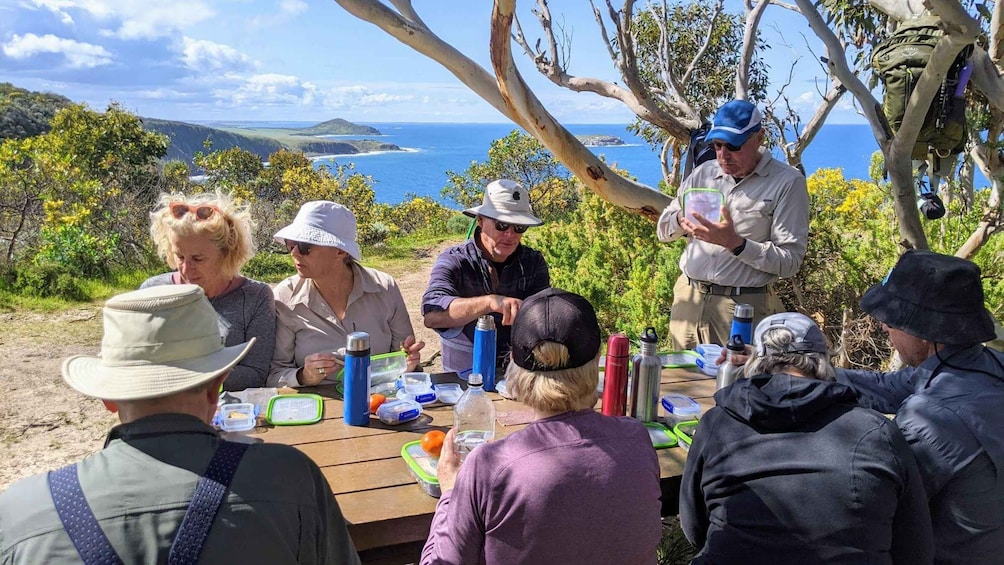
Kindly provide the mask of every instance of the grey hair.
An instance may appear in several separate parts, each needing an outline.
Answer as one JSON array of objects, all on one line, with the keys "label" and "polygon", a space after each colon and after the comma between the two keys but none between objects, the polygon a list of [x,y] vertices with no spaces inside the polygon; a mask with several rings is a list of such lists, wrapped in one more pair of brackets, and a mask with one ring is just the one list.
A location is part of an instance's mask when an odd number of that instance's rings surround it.
[{"label": "grey hair", "polygon": [[795,341],[795,336],[791,330],[785,327],[775,327],[767,330],[760,337],[766,353],[761,355],[757,347],[752,357],[746,364],[744,374],[748,377],[763,374],[785,373],[787,369],[794,369],[805,376],[819,380],[832,382],[836,380],[836,373],[827,354],[814,352],[798,353],[787,353],[783,351]]}]

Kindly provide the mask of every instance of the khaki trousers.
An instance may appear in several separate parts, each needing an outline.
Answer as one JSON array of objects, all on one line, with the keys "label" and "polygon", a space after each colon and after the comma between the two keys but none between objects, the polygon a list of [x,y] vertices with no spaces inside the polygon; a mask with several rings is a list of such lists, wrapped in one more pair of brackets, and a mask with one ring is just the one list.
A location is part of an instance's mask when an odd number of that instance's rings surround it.
[{"label": "khaki trousers", "polygon": [[680,275],[674,287],[674,301],[672,306],[669,330],[673,349],[678,350],[692,349],[699,344],[725,344],[729,337],[735,305],[739,303],[751,304],[754,314],[753,328],[767,315],[786,311],[783,305],[770,286],[766,293],[740,295],[735,297],[720,295],[703,294],[691,285],[686,275]]}]

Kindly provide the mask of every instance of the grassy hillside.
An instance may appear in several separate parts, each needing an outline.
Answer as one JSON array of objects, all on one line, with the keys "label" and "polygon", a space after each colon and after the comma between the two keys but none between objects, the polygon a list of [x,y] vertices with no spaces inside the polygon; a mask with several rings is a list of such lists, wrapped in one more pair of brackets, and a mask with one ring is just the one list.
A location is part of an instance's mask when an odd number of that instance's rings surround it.
[{"label": "grassy hillside", "polygon": [[57,111],[71,104],[71,100],[56,94],[30,91],[16,87],[9,83],[0,83],[0,140],[10,138],[18,139],[36,136],[48,132],[50,128],[50,121]]}]

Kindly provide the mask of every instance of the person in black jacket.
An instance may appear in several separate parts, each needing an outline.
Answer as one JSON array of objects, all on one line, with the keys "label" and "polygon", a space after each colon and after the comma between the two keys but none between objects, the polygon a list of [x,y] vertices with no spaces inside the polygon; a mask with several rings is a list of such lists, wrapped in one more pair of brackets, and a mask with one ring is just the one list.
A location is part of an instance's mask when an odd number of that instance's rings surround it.
[{"label": "person in black jacket", "polygon": [[698,427],[686,462],[680,496],[680,519],[687,538],[702,550],[692,563],[797,564],[823,563],[924,564],[933,561],[933,538],[928,508],[917,464],[897,426],[880,413],[856,406],[854,390],[836,381],[823,334],[811,319],[794,312],[767,316],[754,330],[754,353],[744,371],[749,376],[715,393],[716,407],[708,411]]}]

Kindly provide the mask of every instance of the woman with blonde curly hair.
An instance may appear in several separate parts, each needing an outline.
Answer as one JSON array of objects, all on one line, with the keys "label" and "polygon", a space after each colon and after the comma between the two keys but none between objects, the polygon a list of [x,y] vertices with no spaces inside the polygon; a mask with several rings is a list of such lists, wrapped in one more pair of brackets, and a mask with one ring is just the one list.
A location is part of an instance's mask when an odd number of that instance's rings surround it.
[{"label": "woman with blonde curly hair", "polygon": [[180,193],[162,195],[151,215],[151,235],[159,254],[174,271],[151,277],[140,288],[169,284],[196,284],[200,286],[219,316],[220,332],[226,346],[238,344],[257,338],[256,346],[234,369],[223,385],[226,391],[265,386],[273,354],[275,338],[275,315],[273,295],[269,285],[240,275],[240,269],[254,254],[251,217],[246,207],[237,205],[230,196],[221,193],[186,196]]},{"label": "woman with blonde curly hair", "polygon": [[480,563],[591,563],[654,564],[660,536],[660,467],[646,428],[637,419],[608,417],[595,411],[600,333],[594,309],[584,297],[551,287],[526,298],[512,324],[511,360],[506,373],[507,387],[517,400],[534,410],[534,423],[506,437],[474,448],[461,463],[453,446],[455,431],[449,431],[436,469],[442,493],[420,561],[424,565]]}]

